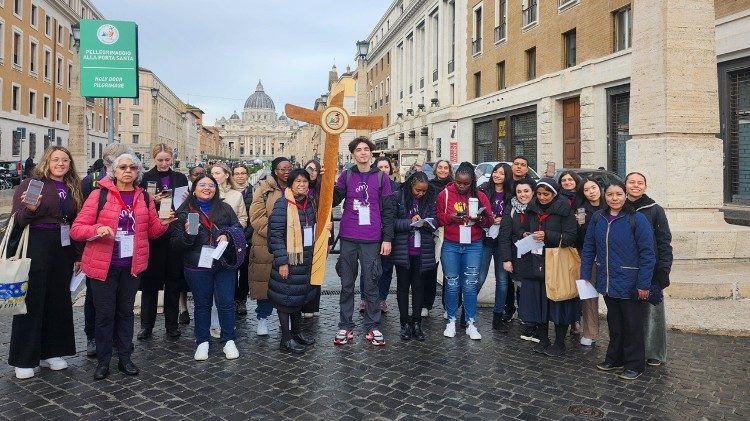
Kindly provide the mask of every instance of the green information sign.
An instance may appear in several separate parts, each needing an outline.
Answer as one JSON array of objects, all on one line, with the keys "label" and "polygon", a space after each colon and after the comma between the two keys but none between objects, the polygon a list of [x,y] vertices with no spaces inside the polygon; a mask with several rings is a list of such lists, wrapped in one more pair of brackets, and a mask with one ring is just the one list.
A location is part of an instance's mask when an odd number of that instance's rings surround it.
[{"label": "green information sign", "polygon": [[134,98],[138,96],[138,55],[137,26],[134,22],[93,20],[80,20],[80,91],[82,96],[87,97],[110,98]]}]

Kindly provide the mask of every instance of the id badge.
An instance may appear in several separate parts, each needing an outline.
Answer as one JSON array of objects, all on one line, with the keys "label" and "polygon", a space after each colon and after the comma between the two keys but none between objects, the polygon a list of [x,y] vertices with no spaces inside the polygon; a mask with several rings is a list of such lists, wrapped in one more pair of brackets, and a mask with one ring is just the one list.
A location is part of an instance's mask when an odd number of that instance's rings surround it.
[{"label": "id badge", "polygon": [[471,229],[472,227],[468,225],[460,225],[460,244],[470,244],[471,242]]},{"label": "id badge", "polygon": [[360,210],[361,202],[359,199],[353,199],[353,209],[354,211],[358,211]]},{"label": "id badge", "polygon": [[71,228],[69,224],[61,224],[60,227],[60,232],[61,244],[63,247],[70,246],[71,244],[70,234],[70,230]]},{"label": "id badge", "polygon": [[313,246],[313,227],[304,227],[303,230],[303,247]]},{"label": "id badge", "polygon": [[370,205],[361,205],[359,209],[359,225],[364,226],[368,226],[371,224],[370,213]]},{"label": "id badge", "polygon": [[414,247],[417,248],[421,248],[421,234],[419,231],[415,231],[414,234]]},{"label": "id badge", "polygon": [[201,253],[199,258],[198,267],[211,269],[214,261],[213,254],[215,250],[215,247],[209,246],[202,246]]},{"label": "id badge", "polygon": [[126,235],[124,231],[119,231],[115,241],[119,241],[120,251],[120,258],[127,258],[133,256],[134,244],[134,235]]}]

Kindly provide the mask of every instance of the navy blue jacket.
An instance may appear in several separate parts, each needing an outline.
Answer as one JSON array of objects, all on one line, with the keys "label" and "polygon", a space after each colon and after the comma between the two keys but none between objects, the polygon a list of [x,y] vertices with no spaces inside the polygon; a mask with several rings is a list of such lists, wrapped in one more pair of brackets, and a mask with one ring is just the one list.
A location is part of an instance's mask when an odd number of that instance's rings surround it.
[{"label": "navy blue jacket", "polygon": [[[283,195],[275,203],[268,224],[268,237],[269,249],[273,256],[272,268],[267,295],[274,304],[289,307],[297,307],[301,306],[314,298],[316,293],[310,281],[314,246],[303,247],[303,263],[298,265],[289,265],[289,276],[284,280],[279,273],[280,266],[289,264],[287,249],[287,226],[288,202]],[[316,206],[311,198],[304,210],[298,210],[302,230],[304,230],[306,219],[312,226],[316,219]],[[304,202],[298,202],[301,206]]]},{"label": "navy blue jacket", "polygon": [[656,260],[653,233],[646,217],[639,213],[635,213],[635,230],[632,229],[628,214],[621,212],[613,222],[608,222],[602,211],[596,211],[588,228],[582,252],[581,278],[590,280],[594,262],[597,266],[596,290],[604,295],[622,299],[634,299],[637,295],[636,289],[649,290]]},{"label": "navy blue jacket", "polygon": [[656,204],[654,200],[644,194],[643,196],[636,201],[630,203],[634,206],[638,213],[642,213],[650,223],[652,228],[655,242],[656,262],[653,275],[653,279],[662,289],[668,287],[670,283],[669,275],[673,261],[673,250],[671,244],[672,237],[665,211],[660,205]]},{"label": "navy blue jacket", "polygon": [[[411,204],[405,204],[405,196],[401,190],[396,193],[395,200],[395,209],[394,224],[395,238],[392,247],[391,255],[393,260],[394,265],[398,267],[409,268],[409,258],[408,243],[410,235],[416,228],[411,227],[412,220],[409,216]],[[428,223],[419,228],[421,240],[421,272],[425,272],[436,269],[437,265],[435,254],[435,245],[434,230]],[[429,193],[420,200],[419,211],[419,216],[423,219],[434,218],[436,226],[438,223],[436,217],[436,205],[433,194]]]}]

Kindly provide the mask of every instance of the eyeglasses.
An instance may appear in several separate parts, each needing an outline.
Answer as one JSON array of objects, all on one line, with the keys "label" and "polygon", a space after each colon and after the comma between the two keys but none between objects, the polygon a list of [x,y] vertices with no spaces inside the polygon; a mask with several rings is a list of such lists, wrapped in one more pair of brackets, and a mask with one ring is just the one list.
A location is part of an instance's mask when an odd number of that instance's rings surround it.
[{"label": "eyeglasses", "polygon": [[216,185],[212,183],[200,183],[195,186],[199,189],[216,189]]},{"label": "eyeglasses", "polygon": [[70,159],[64,158],[54,158],[50,160],[51,162],[56,164],[58,163],[62,163],[67,164],[71,162]]},{"label": "eyeglasses", "polygon": [[279,171],[283,173],[289,173],[293,170],[290,168],[277,168],[277,171]]},{"label": "eyeglasses", "polygon": [[117,168],[122,171],[130,170],[135,172],[136,170],[137,172],[138,168],[136,165],[119,165]]}]

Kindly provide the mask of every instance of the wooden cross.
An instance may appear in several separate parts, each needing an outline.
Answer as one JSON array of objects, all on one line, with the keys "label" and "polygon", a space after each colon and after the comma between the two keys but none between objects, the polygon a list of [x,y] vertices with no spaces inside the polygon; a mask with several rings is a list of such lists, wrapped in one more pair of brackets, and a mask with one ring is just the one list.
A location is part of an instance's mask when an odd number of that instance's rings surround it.
[{"label": "wooden cross", "polygon": [[285,110],[287,117],[297,120],[320,126],[326,134],[325,148],[323,160],[323,165],[326,170],[320,180],[320,193],[317,218],[316,236],[311,279],[310,284],[315,285],[322,285],[325,277],[326,260],[328,253],[328,241],[330,232],[324,228],[331,219],[334,186],[336,174],[340,135],[348,129],[380,129],[383,124],[383,116],[350,116],[343,107],[344,92],[342,91],[333,96],[328,107],[322,111],[316,111],[307,109],[286,103]]}]

